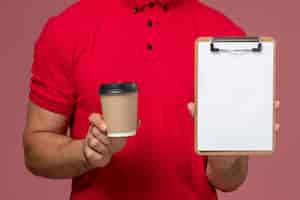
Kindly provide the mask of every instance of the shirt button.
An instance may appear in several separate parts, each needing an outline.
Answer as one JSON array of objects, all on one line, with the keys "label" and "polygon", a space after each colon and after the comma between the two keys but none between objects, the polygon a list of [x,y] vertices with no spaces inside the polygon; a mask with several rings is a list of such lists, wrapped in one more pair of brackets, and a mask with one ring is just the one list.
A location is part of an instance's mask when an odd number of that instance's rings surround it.
[{"label": "shirt button", "polygon": [[139,8],[138,7],[134,7],[133,9],[133,13],[136,14],[139,12]]},{"label": "shirt button", "polygon": [[147,25],[147,26],[151,28],[153,25],[152,20],[148,20]]},{"label": "shirt button", "polygon": [[166,4],[164,4],[162,8],[163,8],[164,11],[167,11],[168,9],[168,5]]},{"label": "shirt button", "polygon": [[153,50],[153,46],[150,42],[147,46],[147,48],[149,51]]},{"label": "shirt button", "polygon": [[155,3],[153,2],[151,2],[147,5],[151,8],[153,8],[155,5]]}]

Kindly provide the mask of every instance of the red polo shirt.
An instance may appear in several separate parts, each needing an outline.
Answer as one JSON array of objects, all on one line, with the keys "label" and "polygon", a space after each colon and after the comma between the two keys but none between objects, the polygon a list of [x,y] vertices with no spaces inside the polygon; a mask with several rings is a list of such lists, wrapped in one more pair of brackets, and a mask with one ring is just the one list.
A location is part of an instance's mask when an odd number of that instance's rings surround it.
[{"label": "red polo shirt", "polygon": [[71,199],[76,200],[102,200],[139,199],[148,200],[159,199],[163,200],[170,199],[209,200],[217,199],[215,191],[210,185],[205,172],[205,158],[194,154],[194,142],[193,121],[187,110],[187,103],[194,100],[194,42],[197,36],[210,36],[241,35],[245,33],[222,14],[194,0],[171,0],[153,4],[145,1],[115,0],[106,1],[100,0],[82,0],[66,10],[60,15],[50,18],[36,44],[32,75],[30,98],[32,102],[50,111],[72,117],[72,131],[71,136],[76,139],[84,138],[88,130],[88,116],[94,112],[101,112],[98,92],[98,88],[101,83],[124,81],[135,81],[139,87],[139,117],[142,122],[136,136],[130,138],[127,145],[123,151],[113,156],[111,163],[107,167],[94,170],[80,177],[73,179]]}]

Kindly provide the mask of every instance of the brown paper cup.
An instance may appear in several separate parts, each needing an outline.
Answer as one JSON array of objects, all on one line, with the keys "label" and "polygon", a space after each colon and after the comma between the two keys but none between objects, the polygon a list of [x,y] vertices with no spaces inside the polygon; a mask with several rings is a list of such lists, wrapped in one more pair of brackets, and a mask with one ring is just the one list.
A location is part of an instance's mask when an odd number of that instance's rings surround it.
[{"label": "brown paper cup", "polygon": [[106,121],[108,136],[111,137],[126,137],[135,136],[138,123],[137,115],[138,99],[138,94],[137,87],[135,83],[112,83],[108,84],[102,84],[100,87],[100,99],[102,108],[102,112],[105,123]]}]

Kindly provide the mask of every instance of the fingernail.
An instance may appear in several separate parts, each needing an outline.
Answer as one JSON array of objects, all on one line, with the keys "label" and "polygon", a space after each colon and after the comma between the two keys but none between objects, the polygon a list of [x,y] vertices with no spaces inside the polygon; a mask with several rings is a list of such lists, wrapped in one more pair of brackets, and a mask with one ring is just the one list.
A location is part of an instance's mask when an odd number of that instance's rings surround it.
[{"label": "fingernail", "polygon": [[104,123],[101,127],[104,132],[106,129],[106,125]]}]

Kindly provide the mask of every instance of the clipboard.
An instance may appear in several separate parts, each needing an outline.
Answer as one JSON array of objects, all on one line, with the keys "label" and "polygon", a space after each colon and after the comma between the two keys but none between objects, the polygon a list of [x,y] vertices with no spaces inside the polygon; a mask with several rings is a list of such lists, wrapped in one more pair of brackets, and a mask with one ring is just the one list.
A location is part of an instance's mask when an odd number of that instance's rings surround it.
[{"label": "clipboard", "polygon": [[275,143],[275,86],[276,82],[275,53],[275,42],[273,38],[269,37],[224,37],[220,38],[206,37],[199,37],[195,43],[195,147],[196,154],[207,155],[237,155],[270,154],[274,151]]}]

